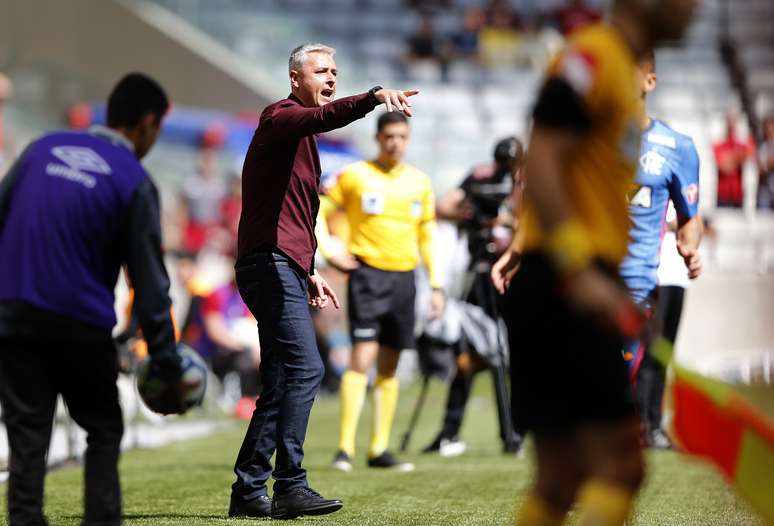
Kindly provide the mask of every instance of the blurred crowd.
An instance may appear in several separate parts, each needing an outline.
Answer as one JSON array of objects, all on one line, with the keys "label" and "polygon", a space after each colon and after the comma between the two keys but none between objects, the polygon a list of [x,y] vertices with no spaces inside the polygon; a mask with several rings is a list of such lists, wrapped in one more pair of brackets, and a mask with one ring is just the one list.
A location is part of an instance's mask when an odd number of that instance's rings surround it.
[{"label": "blurred crowd", "polygon": [[439,8],[445,7],[443,2],[408,2],[422,14],[418,30],[407,39],[404,66],[406,75],[411,77],[422,67],[428,65],[440,68],[442,78],[447,79],[450,64],[463,62],[491,69],[518,67],[542,68],[550,57],[561,45],[564,37],[586,25],[601,20],[602,12],[585,0],[570,0],[553,10],[542,12],[531,12],[517,9],[505,0],[493,0],[483,7],[471,6],[465,10],[459,27],[449,33],[442,33],[436,30],[435,21]]}]

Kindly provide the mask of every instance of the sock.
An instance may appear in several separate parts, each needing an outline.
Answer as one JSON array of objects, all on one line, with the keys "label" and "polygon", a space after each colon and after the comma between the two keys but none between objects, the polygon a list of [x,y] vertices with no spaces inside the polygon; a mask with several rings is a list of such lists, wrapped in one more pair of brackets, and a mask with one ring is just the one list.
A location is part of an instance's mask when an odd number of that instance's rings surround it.
[{"label": "sock", "polygon": [[352,458],[355,452],[355,439],[358,421],[365,401],[368,379],[367,375],[350,370],[348,370],[342,377],[340,388],[341,411],[340,416],[340,432],[339,449],[343,451]]},{"label": "sock", "polygon": [[543,499],[533,494],[529,494],[517,509],[515,515],[515,526],[559,526],[564,522],[565,514],[561,512],[553,510]]},{"label": "sock", "polygon": [[374,409],[371,441],[368,454],[369,458],[377,457],[387,450],[394,416],[396,411],[399,389],[399,381],[393,376],[389,377],[378,375],[375,382],[373,391],[374,403]]},{"label": "sock", "polygon": [[598,480],[592,480],[583,486],[579,494],[578,502],[580,507],[581,520],[577,523],[581,526],[621,526],[626,520],[630,511],[633,495],[628,489]]}]

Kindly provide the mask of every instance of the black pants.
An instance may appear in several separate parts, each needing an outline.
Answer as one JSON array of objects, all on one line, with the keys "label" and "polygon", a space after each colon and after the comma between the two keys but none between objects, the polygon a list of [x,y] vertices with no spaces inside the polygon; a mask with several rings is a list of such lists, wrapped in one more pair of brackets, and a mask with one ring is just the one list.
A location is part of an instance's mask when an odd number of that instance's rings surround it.
[{"label": "black pants", "polygon": [[[636,387],[636,394],[642,417],[650,431],[661,428],[662,410],[662,403],[665,381],[665,367],[646,352],[643,357],[638,373]],[[677,286],[664,286],[658,288],[658,301],[655,313],[655,329],[672,344],[676,341],[683,305],[685,288]]]},{"label": "black pants", "polygon": [[43,499],[47,455],[58,393],[62,395],[71,416],[87,433],[87,447],[85,457],[85,512],[82,524],[86,526],[113,526],[121,524],[121,497],[118,470],[118,463],[123,427],[123,421],[116,384],[118,368],[116,350],[109,338],[101,342],[78,343],[71,341],[57,341],[9,340],[0,340],[0,399],[10,447],[8,491],[9,526],[44,526]]}]

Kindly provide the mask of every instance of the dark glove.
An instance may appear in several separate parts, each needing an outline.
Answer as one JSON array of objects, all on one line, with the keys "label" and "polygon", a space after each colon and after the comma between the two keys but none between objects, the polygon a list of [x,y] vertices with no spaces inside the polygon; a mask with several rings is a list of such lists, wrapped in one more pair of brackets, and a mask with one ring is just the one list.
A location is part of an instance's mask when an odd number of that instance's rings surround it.
[{"label": "dark glove", "polygon": [[158,378],[169,384],[173,384],[179,381],[182,376],[182,361],[180,356],[176,351],[152,354],[151,353],[149,367],[149,376]]}]

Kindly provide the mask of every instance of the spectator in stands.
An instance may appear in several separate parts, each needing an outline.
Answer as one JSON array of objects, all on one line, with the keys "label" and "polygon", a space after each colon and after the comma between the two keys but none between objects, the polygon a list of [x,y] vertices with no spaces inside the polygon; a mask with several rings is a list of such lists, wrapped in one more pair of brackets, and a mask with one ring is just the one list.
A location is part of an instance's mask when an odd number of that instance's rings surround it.
[{"label": "spectator in stands", "polygon": [[743,203],[743,197],[742,174],[744,165],[753,155],[753,149],[750,143],[741,142],[737,138],[737,122],[738,116],[730,111],[726,118],[726,137],[722,142],[716,143],[713,147],[715,160],[718,172],[717,199],[718,206],[733,207],[741,207]]},{"label": "spectator in stands", "polygon": [[479,34],[485,24],[486,18],[484,11],[478,7],[472,6],[466,9],[463,16],[461,27],[456,31],[450,35],[449,42],[451,50],[451,55],[455,58],[460,58],[474,61],[478,59],[479,51]]},{"label": "spectator in stands", "polygon": [[451,7],[452,0],[407,0],[407,4],[412,8],[421,10],[425,12],[430,9],[445,8]]},{"label": "spectator in stands", "polygon": [[589,5],[583,0],[569,0],[566,4],[558,9],[553,13],[553,17],[561,33],[566,36],[587,25],[600,21],[602,17],[601,12],[597,9]]},{"label": "spectator in stands", "polygon": [[0,73],[0,173],[4,173],[5,164],[9,161],[10,157],[5,139],[3,115],[3,108],[6,101],[12,96],[13,90],[13,86],[9,78]]},{"label": "spectator in stands", "polygon": [[227,185],[218,170],[217,161],[217,151],[211,148],[203,148],[200,152],[197,172],[187,177],[184,181],[181,191],[181,195],[187,215],[187,222],[183,241],[185,249],[197,253],[204,245],[211,229],[220,225],[221,219],[221,206],[228,193]]},{"label": "spectator in stands", "polygon": [[242,398],[251,398],[249,416],[252,412],[252,401],[259,395],[258,369],[260,362],[260,348],[258,336],[255,330],[256,322],[240,296],[235,283],[231,281],[203,297],[197,312],[192,312],[190,316],[191,324],[186,329],[186,337],[195,337],[190,343],[206,360],[217,377],[222,381],[229,372],[239,373],[241,394]]},{"label": "spectator in stands", "polygon": [[763,123],[763,141],[760,146],[758,153],[759,175],[758,204],[759,208],[767,208],[774,209],[774,113],[765,119]]},{"label": "spectator in stands", "polygon": [[486,10],[486,26],[481,30],[480,37],[481,54],[484,64],[490,66],[508,67],[513,65],[518,59],[519,52],[520,36],[517,30],[519,26],[519,20],[506,2],[501,0],[493,0]]},{"label": "spectator in stands", "polygon": [[432,17],[426,13],[421,18],[416,32],[407,39],[407,52],[404,60],[408,76],[411,77],[422,75],[421,71],[428,68],[436,69],[441,72],[441,76],[445,78],[448,62],[445,57],[440,41],[436,33]]},{"label": "spectator in stands", "polygon": [[233,255],[236,251],[236,247],[238,227],[241,210],[242,191],[241,190],[241,176],[235,176],[230,178],[228,185],[229,191],[229,195],[221,202],[221,224],[226,233],[227,239],[224,253]]}]

